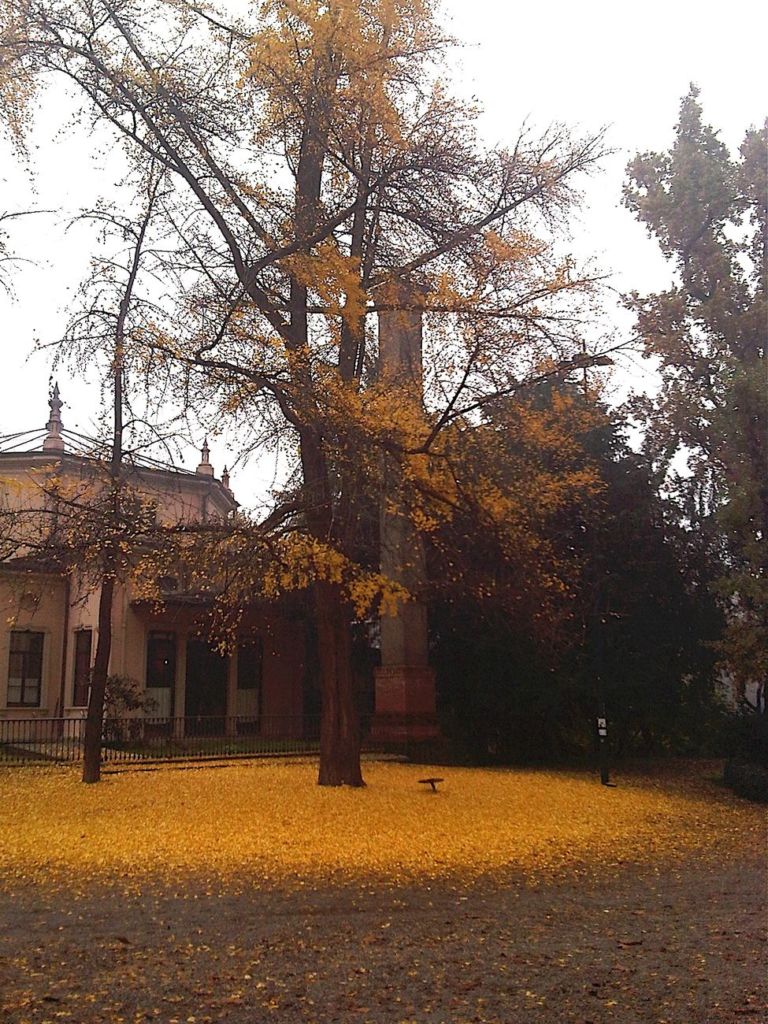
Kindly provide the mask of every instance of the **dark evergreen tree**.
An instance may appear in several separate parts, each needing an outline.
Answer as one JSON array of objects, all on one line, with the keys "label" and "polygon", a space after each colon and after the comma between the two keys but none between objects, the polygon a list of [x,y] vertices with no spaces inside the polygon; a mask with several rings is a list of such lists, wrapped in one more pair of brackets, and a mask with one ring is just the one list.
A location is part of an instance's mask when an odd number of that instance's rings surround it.
[{"label": "dark evergreen tree", "polygon": [[[553,387],[550,383],[495,410],[492,424],[502,442],[496,473],[510,491],[527,493],[530,481],[520,477],[568,460],[570,472],[591,472],[597,481],[588,504],[562,506],[546,521],[540,518],[538,543],[547,549],[559,584],[548,592],[544,580],[527,575],[524,559],[515,564],[503,557],[490,530],[454,528],[433,549],[433,576],[441,581],[431,617],[445,729],[473,760],[531,760],[584,753],[593,748],[597,713],[605,705],[613,749],[619,753],[705,750],[713,717],[719,714],[718,681],[712,647],[721,634],[722,621],[710,588],[711,572],[706,554],[687,532],[668,523],[645,461],[624,443],[618,420],[570,387]],[[525,461],[520,459],[521,435],[514,427],[520,406],[570,423],[551,436],[572,436],[570,451],[553,451],[530,437]]]},{"label": "dark evergreen tree", "polygon": [[724,664],[743,694],[748,683],[763,683],[768,672],[768,406],[766,399],[766,342],[768,335],[768,305],[766,299],[766,251],[768,247],[768,126],[747,133],[738,159],[733,159],[715,131],[703,122],[697,89],[693,86],[682,102],[674,145],[669,152],[640,154],[629,164],[625,201],[655,239],[675,270],[674,283],[664,292],[647,296],[631,295],[629,305],[636,313],[638,334],[647,352],[660,366],[663,387],[655,398],[636,402],[636,411],[648,427],[645,448],[657,485],[667,487],[676,524],[704,534],[710,558],[720,563],[716,586],[728,622],[721,649]]}]

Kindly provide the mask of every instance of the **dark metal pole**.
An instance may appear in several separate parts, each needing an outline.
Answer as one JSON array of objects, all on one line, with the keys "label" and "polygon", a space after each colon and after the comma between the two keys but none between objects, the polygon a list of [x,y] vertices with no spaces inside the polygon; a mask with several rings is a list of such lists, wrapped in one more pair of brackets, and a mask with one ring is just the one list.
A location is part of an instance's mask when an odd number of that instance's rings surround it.
[{"label": "dark metal pole", "polygon": [[[583,525],[586,532],[586,548],[589,560],[587,584],[591,583],[588,593],[590,605],[586,618],[588,649],[591,655],[592,668],[595,679],[598,715],[596,720],[600,781],[603,786],[610,786],[606,701],[604,671],[605,621],[604,603],[605,599],[604,583],[605,579],[604,571],[599,558],[593,524],[588,521]],[[587,396],[585,380],[585,400]]]},{"label": "dark metal pole", "polygon": [[601,715],[597,720],[597,724],[599,748],[599,756],[600,778],[601,784],[606,786],[610,784],[609,773],[609,767],[607,741],[607,720],[605,716],[605,707],[603,703],[601,706]]},{"label": "dark metal pole", "polygon": [[607,739],[607,721],[604,673],[604,621],[602,605],[602,592],[598,589],[593,622],[593,641],[595,656],[594,664],[597,686],[599,714],[597,720],[598,748],[600,776],[600,783],[605,786],[610,785],[609,769],[609,755]]}]

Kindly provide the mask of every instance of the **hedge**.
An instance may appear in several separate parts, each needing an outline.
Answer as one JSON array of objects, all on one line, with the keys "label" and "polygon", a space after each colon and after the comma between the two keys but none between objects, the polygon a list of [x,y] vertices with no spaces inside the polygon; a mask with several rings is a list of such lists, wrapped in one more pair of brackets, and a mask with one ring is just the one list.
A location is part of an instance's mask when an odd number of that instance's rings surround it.
[{"label": "hedge", "polygon": [[724,770],[724,782],[737,794],[751,800],[763,803],[768,803],[768,769],[755,764],[732,759],[726,762]]}]

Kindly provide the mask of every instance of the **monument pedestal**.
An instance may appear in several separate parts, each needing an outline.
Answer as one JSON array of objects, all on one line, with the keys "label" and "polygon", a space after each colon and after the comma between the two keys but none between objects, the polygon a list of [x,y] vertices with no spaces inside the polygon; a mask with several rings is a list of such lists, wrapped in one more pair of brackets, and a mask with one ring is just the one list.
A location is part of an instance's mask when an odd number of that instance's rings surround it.
[{"label": "monument pedestal", "polygon": [[[436,712],[434,671],[428,667],[429,650],[426,606],[420,598],[427,576],[423,539],[408,514],[409,502],[406,496],[403,469],[398,460],[382,453],[382,488],[380,510],[380,566],[384,576],[403,585],[411,597],[400,604],[395,615],[381,617],[381,667],[375,671],[375,711],[371,728],[371,738],[382,742],[403,743],[433,741],[439,737]],[[424,293],[407,281],[393,284],[391,296],[392,309],[379,311],[379,378],[400,390],[399,402],[411,407],[415,419],[423,418],[426,431],[428,422],[424,412],[422,374],[422,312]]]},{"label": "monument pedestal", "polygon": [[379,741],[396,743],[435,740],[439,735],[435,705],[435,674],[431,668],[424,666],[389,665],[375,669],[375,712],[371,725],[371,738]]}]

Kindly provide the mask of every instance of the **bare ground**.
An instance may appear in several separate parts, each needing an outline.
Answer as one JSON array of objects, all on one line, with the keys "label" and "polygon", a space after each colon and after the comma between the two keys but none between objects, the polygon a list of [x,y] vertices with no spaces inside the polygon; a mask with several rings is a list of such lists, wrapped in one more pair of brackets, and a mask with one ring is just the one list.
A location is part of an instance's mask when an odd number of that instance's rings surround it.
[{"label": "bare ground", "polygon": [[11,1024],[133,1022],[257,1024],[262,1021],[436,1024],[487,1022],[502,1024],[731,1024],[768,1021],[766,981],[767,876],[765,854],[752,852],[723,864],[698,862],[653,870],[627,866],[585,882],[575,876],[552,883],[489,879],[468,889],[442,882],[397,888],[374,882],[356,886],[261,888],[244,880],[225,886],[200,879],[177,888],[156,882],[126,896],[118,878],[77,897],[27,884],[0,894],[0,1019]]}]

